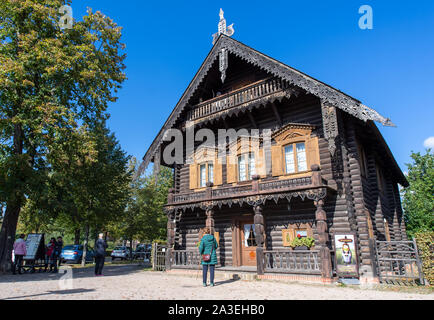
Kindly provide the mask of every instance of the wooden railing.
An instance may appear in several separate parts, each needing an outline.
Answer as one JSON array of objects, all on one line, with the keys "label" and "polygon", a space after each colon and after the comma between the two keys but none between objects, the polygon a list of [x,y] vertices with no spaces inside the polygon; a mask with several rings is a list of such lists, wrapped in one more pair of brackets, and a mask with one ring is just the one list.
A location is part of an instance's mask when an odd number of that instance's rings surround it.
[{"label": "wooden railing", "polygon": [[198,251],[198,249],[194,250],[172,250],[171,253],[171,260],[170,258],[171,267],[184,268],[198,268],[200,261],[200,255]]},{"label": "wooden railing", "polygon": [[253,180],[249,183],[236,186],[222,187],[215,189],[208,187],[203,191],[184,193],[177,194],[169,192],[168,199],[168,204],[177,204],[198,202],[206,200],[207,201],[248,196],[252,196],[260,194],[264,194],[305,189],[320,187],[322,182],[319,171],[313,173],[319,176],[314,182],[313,176],[284,180],[266,181],[262,182],[258,180]]},{"label": "wooden railing", "polygon": [[309,250],[264,250],[264,272],[290,273],[311,274],[321,274],[321,269],[319,255],[319,251]]},{"label": "wooden railing", "polygon": [[247,86],[219,96],[201,103],[193,107],[193,109],[188,112],[187,117],[188,120],[195,120],[228,109],[242,105],[242,104],[251,102],[257,99],[262,98],[283,90],[287,88],[287,83],[277,78],[270,78],[253,83]]}]

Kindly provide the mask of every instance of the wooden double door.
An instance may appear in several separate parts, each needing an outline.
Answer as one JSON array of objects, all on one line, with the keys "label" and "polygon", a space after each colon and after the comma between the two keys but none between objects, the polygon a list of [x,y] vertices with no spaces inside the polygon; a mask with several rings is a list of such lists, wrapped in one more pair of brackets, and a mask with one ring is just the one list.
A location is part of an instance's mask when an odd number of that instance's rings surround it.
[{"label": "wooden double door", "polygon": [[236,219],[232,222],[234,227],[232,232],[233,248],[233,266],[257,266],[256,254],[256,250],[257,246],[256,239],[255,226],[253,222],[253,216],[250,218],[244,218]]}]

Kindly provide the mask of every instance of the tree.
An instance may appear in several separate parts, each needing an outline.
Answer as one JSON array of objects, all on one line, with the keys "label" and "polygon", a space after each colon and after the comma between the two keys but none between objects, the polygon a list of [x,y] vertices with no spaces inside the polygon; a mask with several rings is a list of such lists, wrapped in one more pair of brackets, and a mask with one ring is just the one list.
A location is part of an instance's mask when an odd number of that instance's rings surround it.
[{"label": "tree", "polygon": [[[153,174],[138,178],[130,183],[131,195],[125,210],[124,214],[120,215],[117,220],[112,223],[109,229],[111,235],[116,237],[125,239],[131,242],[135,239],[142,241],[151,241],[155,239],[161,239],[166,237],[167,216],[164,213],[163,207],[167,201],[168,190],[172,187],[173,179],[172,170],[166,167],[162,167],[157,177],[157,185],[155,182],[155,178]],[[136,172],[138,168],[137,162],[134,157],[130,163],[130,168]]]},{"label": "tree", "polygon": [[90,8],[81,22],[76,22],[72,29],[61,30],[58,24],[61,15],[58,8],[71,1],[59,0],[1,0],[0,5],[0,203],[7,203],[0,234],[0,271],[6,271],[10,268],[12,248],[20,211],[28,199],[32,198],[33,191],[43,185],[51,165],[47,156],[59,136],[68,137],[78,130],[78,124],[92,124],[106,118],[106,110],[109,102],[116,101],[115,94],[126,77],[123,72],[125,55],[121,51],[126,47],[120,42],[121,29],[109,18],[99,12],[93,12]]},{"label": "tree", "polygon": [[413,237],[416,232],[425,231],[434,231],[433,219],[434,207],[434,154],[429,148],[424,156],[419,153],[412,153],[411,156],[413,163],[407,164],[408,170],[407,178],[410,186],[402,191],[404,215],[408,235]]}]

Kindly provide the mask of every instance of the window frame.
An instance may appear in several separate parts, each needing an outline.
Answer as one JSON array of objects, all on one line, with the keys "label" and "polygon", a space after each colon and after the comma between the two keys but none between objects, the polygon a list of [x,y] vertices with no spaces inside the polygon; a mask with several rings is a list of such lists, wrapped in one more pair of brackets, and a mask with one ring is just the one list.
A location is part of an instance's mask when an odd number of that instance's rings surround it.
[{"label": "window frame", "polygon": [[[241,153],[237,155],[237,181],[240,182],[252,181],[253,179],[253,175],[256,175],[257,168],[256,167],[256,159],[255,152],[250,151],[248,152]],[[246,178],[245,180],[241,180],[240,177],[240,167],[239,165],[240,161],[240,157],[243,157],[246,156],[247,160],[245,164]],[[250,159],[251,159],[250,155],[253,155],[255,172],[253,173],[255,174],[251,174],[250,169],[251,164]]]},{"label": "window frame", "polygon": [[[310,171],[308,167],[308,152],[306,144],[306,140],[296,140],[298,141],[293,141],[282,145],[283,159],[282,157],[284,164],[284,175],[293,175],[301,173],[306,173]],[[306,161],[306,170],[299,171],[298,161],[297,154],[297,144],[304,144],[305,153]],[[288,146],[292,146],[293,147],[294,167],[295,171],[293,172],[288,172],[287,167],[286,154],[285,150]]]},{"label": "window frame", "polygon": [[[215,173],[215,169],[214,162],[212,161],[206,161],[198,164],[198,172],[197,176],[198,180],[198,188],[205,188],[208,182],[210,182],[214,183],[215,177],[214,178]],[[201,172],[201,167],[204,166],[205,164],[205,185],[202,185]],[[209,165],[211,164],[213,168],[213,181],[209,181]]]}]

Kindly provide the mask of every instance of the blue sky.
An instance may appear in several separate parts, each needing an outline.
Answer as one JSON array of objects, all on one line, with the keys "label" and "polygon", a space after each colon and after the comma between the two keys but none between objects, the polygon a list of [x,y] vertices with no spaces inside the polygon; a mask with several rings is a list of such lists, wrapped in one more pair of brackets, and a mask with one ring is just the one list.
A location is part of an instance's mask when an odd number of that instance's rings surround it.
[{"label": "blue sky", "polygon": [[[234,38],[254,48],[342,91],[360,100],[394,122],[398,128],[379,127],[401,168],[405,171],[411,151],[424,151],[424,140],[434,136],[434,1],[368,1],[364,0],[320,1],[155,1],[76,0],[72,4],[74,18],[80,21],[88,6],[101,11],[123,27],[123,41],[127,46],[126,73],[128,78],[119,94],[119,101],[110,105],[110,129],[114,131],[122,146],[128,153],[141,159],[182,94],[212,47],[212,34],[216,32],[220,6],[224,11],[228,24],[234,23],[235,33]],[[361,30],[358,25],[359,17],[359,7],[367,4],[373,8],[373,30]]]}]

